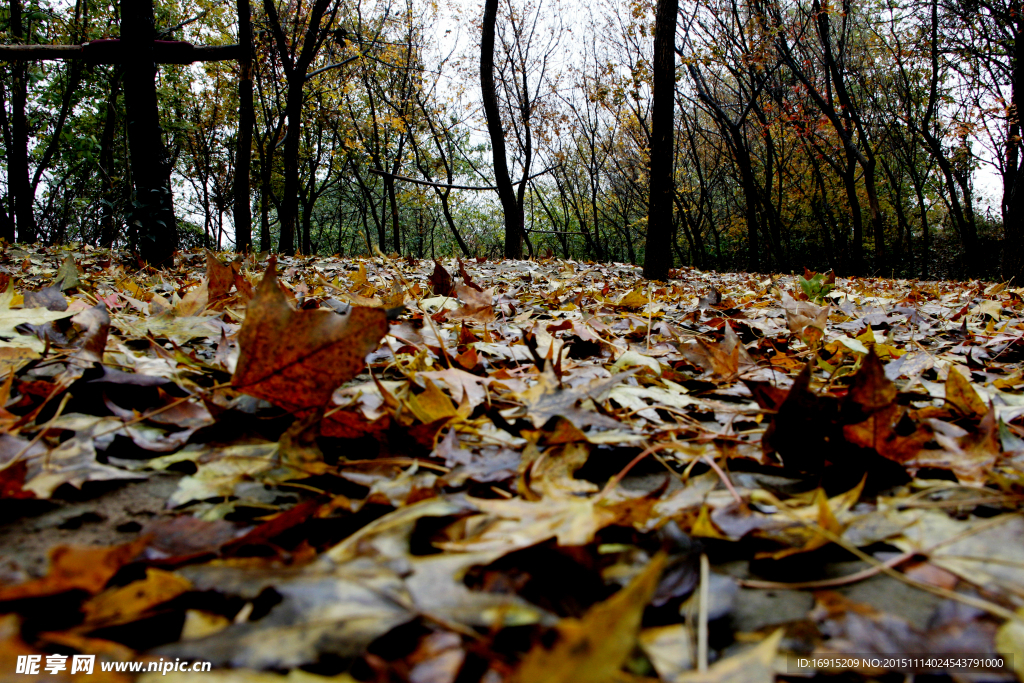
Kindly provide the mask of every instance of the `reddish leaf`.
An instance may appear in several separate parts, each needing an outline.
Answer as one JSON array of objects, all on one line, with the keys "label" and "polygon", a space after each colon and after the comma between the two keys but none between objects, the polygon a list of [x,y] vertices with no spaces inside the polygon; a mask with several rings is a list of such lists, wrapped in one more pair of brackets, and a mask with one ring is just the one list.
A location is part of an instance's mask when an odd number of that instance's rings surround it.
[{"label": "reddish leaf", "polygon": [[329,412],[320,424],[320,431],[322,436],[335,438],[352,439],[368,436],[381,439],[387,431],[391,423],[391,417],[386,415],[372,422],[368,420],[358,410],[341,410],[333,412]]},{"label": "reddish leaf", "polygon": [[442,296],[451,296],[454,291],[454,282],[452,277],[439,261],[435,261],[435,268],[429,280],[435,295]]},{"label": "reddish leaf", "polygon": [[235,274],[232,268],[220,262],[211,251],[206,250],[206,274],[209,282],[208,289],[210,302],[226,297],[231,287],[235,281]]},{"label": "reddish leaf", "polygon": [[328,496],[324,495],[303,502],[282,513],[275,515],[244,535],[225,544],[222,548],[222,552],[229,554],[245,546],[266,545],[286,531],[309,520],[328,500]]},{"label": "reddish leaf", "polygon": [[337,386],[357,375],[364,366],[365,357],[388,331],[386,312],[381,309],[354,306],[345,317],[329,310],[296,311],[289,304],[277,281],[275,260],[271,259],[264,277],[247,309],[247,314],[239,334],[240,354],[232,385],[244,393],[264,399],[291,411],[324,406]]},{"label": "reddish leaf", "polygon": [[830,438],[834,434],[839,412],[837,399],[829,396],[819,396],[810,389],[811,367],[808,363],[797,377],[762,439],[762,446],[765,453],[778,452],[787,467],[803,471],[817,471],[821,469],[829,449]]},{"label": "reddish leaf", "polygon": [[465,286],[472,288],[480,292],[484,291],[483,287],[473,282],[471,277],[467,271],[461,259],[458,258],[459,272],[464,282]]},{"label": "reddish leaf", "polygon": [[843,427],[843,436],[855,445],[873,449],[881,456],[899,463],[904,463],[916,456],[932,437],[931,430],[920,425],[911,434],[902,436],[897,433],[896,428],[906,411],[898,405],[891,404],[862,422]]},{"label": "reddish leaf", "polygon": [[857,420],[861,417],[873,414],[891,405],[896,398],[897,392],[895,385],[886,377],[882,364],[872,347],[864,358],[860,369],[854,377],[845,402],[844,409],[850,416],[850,420]]},{"label": "reddish leaf", "polygon": [[19,461],[0,471],[0,499],[4,498],[13,499],[26,499],[34,497],[34,493],[22,489],[27,471],[27,464],[23,461]]}]

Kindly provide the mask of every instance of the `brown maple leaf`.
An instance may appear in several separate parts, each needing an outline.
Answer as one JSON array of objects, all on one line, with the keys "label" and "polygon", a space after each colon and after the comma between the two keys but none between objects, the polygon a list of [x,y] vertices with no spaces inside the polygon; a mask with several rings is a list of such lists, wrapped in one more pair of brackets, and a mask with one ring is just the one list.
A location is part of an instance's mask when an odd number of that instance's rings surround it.
[{"label": "brown maple leaf", "polygon": [[232,380],[235,388],[247,394],[262,398],[288,410],[298,410],[323,406],[337,387],[357,374],[364,366],[365,357],[388,331],[387,314],[384,309],[353,306],[346,316],[327,310],[293,310],[276,278],[276,259],[271,259],[264,277],[247,309],[246,317],[239,334],[240,357]]},{"label": "brown maple leaf", "polygon": [[230,289],[235,282],[235,271],[229,266],[223,264],[210,250],[206,250],[206,272],[209,284],[208,283],[209,301],[215,301],[227,296]]},{"label": "brown maple leaf", "polygon": [[483,323],[494,322],[496,318],[493,306],[493,289],[481,290],[463,285],[454,285],[454,292],[460,301],[464,302],[463,306],[451,313],[449,317],[454,320],[472,320]]},{"label": "brown maple leaf", "polygon": [[435,268],[429,280],[435,295],[440,296],[451,296],[454,291],[454,282],[452,277],[448,271],[442,266],[440,262],[435,260]]}]

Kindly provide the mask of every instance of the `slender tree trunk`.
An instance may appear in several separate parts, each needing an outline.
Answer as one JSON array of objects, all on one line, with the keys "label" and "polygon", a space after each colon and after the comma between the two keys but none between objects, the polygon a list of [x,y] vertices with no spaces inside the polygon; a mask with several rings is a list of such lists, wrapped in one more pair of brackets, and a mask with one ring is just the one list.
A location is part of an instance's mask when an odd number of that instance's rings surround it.
[{"label": "slender tree trunk", "polygon": [[643,276],[648,279],[666,280],[672,263],[673,168],[674,150],[675,52],[675,35],[679,0],[658,0],[655,20],[653,68],[653,95],[651,117],[649,204]]},{"label": "slender tree trunk", "polygon": [[507,259],[522,259],[525,223],[523,208],[517,202],[508,168],[503,127],[500,118],[494,80],[494,56],[495,34],[498,0],[485,0],[481,39],[480,81],[483,104],[492,151],[495,174],[495,183],[504,215],[505,227],[504,254]]},{"label": "slender tree trunk", "polygon": [[124,89],[128,139],[135,195],[129,222],[129,241],[147,263],[158,266],[170,263],[177,245],[177,228],[173,208],[170,176],[172,168],[171,158],[163,143],[160,125],[155,83],[156,67],[153,44],[155,32],[152,0],[121,0],[121,34],[126,53],[133,57],[125,63]]},{"label": "slender tree trunk", "polygon": [[[260,177],[261,181],[260,190],[260,251],[268,251],[271,247],[272,240],[270,232],[270,226],[269,213],[271,201],[271,171],[269,166],[264,163],[261,168]],[[266,157],[269,163],[269,153]]]},{"label": "slender tree trunk", "polygon": [[1020,186],[1024,178],[1024,168],[1020,166],[1019,141],[1021,130],[1018,103],[1024,104],[1024,92],[1019,92],[1018,88],[1024,88],[1024,59],[1018,59],[1015,63],[1013,89],[1013,102],[1006,143],[1006,161],[1002,202],[1003,234],[1002,261],[1002,277],[1007,280],[1014,277],[1018,286],[1024,281],[1024,218],[1022,211],[1024,207],[1024,187]]},{"label": "slender tree trunk", "polygon": [[848,161],[846,170],[842,177],[847,196],[853,229],[851,258],[852,262],[852,273],[857,274],[863,273],[864,264],[863,257],[863,220],[860,202],[857,192],[856,179],[856,160],[852,154],[848,154]]},{"label": "slender tree trunk", "polygon": [[400,220],[398,209],[395,186],[393,177],[387,176],[385,181],[387,196],[390,206],[393,233],[392,236],[393,247],[395,254],[401,254],[401,243]]},{"label": "slender tree trunk", "polygon": [[[28,128],[25,110],[27,102],[28,68],[29,62],[19,61],[12,66],[13,78],[11,99],[12,109],[11,123],[13,148],[9,151],[8,178],[13,199],[13,212],[17,230],[17,239],[23,243],[32,243],[36,241],[36,227],[34,215],[34,198],[31,189],[28,162]],[[18,43],[26,41],[22,21],[22,11],[21,0],[11,0],[10,5],[11,32]]]},{"label": "slender tree trunk", "polygon": [[915,193],[917,197],[920,215],[921,233],[920,268],[920,278],[927,279],[929,275],[929,265],[931,244],[930,243],[930,228],[929,224],[927,206],[925,202],[923,184],[916,175],[913,178]]},{"label": "slender tree trunk", "polygon": [[293,75],[288,84],[286,112],[287,130],[283,153],[283,163],[284,185],[281,205],[278,250],[281,254],[294,255],[296,250],[295,239],[299,207],[299,168],[300,134],[302,101],[305,77],[298,78]]},{"label": "slender tree trunk", "polygon": [[[473,256],[472,252],[469,248],[457,227],[452,215],[448,197],[450,189],[441,190],[440,188],[435,188],[436,193],[441,202],[442,212],[445,218],[447,224],[460,249],[467,258]],[[431,240],[433,240],[433,232],[431,232]]]},{"label": "slender tree trunk", "polygon": [[[14,212],[15,202],[12,184],[8,182],[7,193],[4,198],[6,205],[2,213],[3,219],[0,223],[0,237],[10,244],[15,242],[15,216]],[[7,116],[7,107],[6,84],[0,81],[0,127],[2,131],[3,143],[6,149],[13,149],[13,137],[10,122]]]},{"label": "slender tree trunk", "polygon": [[2,202],[0,202],[0,238],[13,243],[14,235],[14,224]]},{"label": "slender tree trunk", "polygon": [[[285,116],[287,124],[283,164],[284,179],[283,198],[278,212],[280,225],[279,252],[288,255],[295,254],[296,229],[299,216],[299,170],[300,132],[305,80],[310,66],[320,45],[321,29],[325,14],[331,0],[315,0],[310,8],[308,23],[301,42],[301,48],[296,47],[294,56],[289,50],[289,43],[273,0],[264,0],[264,8],[287,79]],[[333,13],[327,23],[333,19]]]},{"label": "slender tree trunk", "polygon": [[235,249],[244,254],[252,249],[250,178],[252,138],[254,117],[253,94],[253,86],[251,74],[252,34],[249,0],[237,0],[237,8],[239,27],[238,38],[240,54],[239,59],[239,82],[238,86],[239,104],[238,133],[235,166],[233,213],[235,233]]},{"label": "slender tree trunk", "polygon": [[308,256],[313,253],[311,238],[311,224],[313,205],[315,200],[311,200],[307,202],[303,202],[301,224],[302,234],[301,241],[303,254]]}]

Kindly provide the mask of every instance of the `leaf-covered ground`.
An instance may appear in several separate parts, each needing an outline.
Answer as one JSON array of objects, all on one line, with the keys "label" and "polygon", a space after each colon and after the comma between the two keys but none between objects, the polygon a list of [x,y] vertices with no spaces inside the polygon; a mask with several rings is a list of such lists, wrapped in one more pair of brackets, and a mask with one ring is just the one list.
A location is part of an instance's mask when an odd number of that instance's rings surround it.
[{"label": "leaf-covered ground", "polygon": [[[839,674],[797,667],[798,654],[931,656],[1009,654],[1005,669],[948,672],[956,680],[1015,680],[1024,663],[1024,518],[1019,511],[1024,489],[1024,289],[988,284],[676,272],[669,283],[647,283],[632,266],[556,260],[481,262],[291,258],[224,261],[210,254],[182,254],[173,271],[136,270],[122,253],[13,247],[0,256],[0,554],[0,678],[14,680],[17,656],[95,654],[99,661],[211,661],[217,673],[142,674],[142,681],[408,681],[412,683],[663,681],[767,681]],[[43,680],[133,680],[98,668],[93,675],[42,672]],[[861,668],[842,675],[870,679],[886,672]]]}]

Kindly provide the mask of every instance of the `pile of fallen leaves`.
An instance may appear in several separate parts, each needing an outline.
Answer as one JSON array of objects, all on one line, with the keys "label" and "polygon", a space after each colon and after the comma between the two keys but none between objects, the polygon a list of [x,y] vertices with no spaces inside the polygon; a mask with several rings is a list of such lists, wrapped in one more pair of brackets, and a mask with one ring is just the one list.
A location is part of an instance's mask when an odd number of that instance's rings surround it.
[{"label": "pile of fallen leaves", "polygon": [[[928,656],[1012,654],[1002,669],[955,673],[970,680],[1014,680],[1024,669],[1024,450],[1024,289],[988,284],[705,273],[682,269],[667,283],[645,282],[635,267],[559,260],[439,262],[406,259],[238,258],[225,263],[212,253],[179,255],[173,271],[136,270],[122,254],[102,250],[8,246],[0,258],[0,553],[0,678],[13,678],[18,655],[96,655],[99,662],[194,660],[213,662],[205,681],[408,681],[412,683],[663,681],[763,681],[816,674],[795,662],[808,654]],[[194,680],[196,673],[142,674],[137,680]],[[133,680],[98,668],[88,680]],[[57,668],[45,680],[84,679]]]}]

